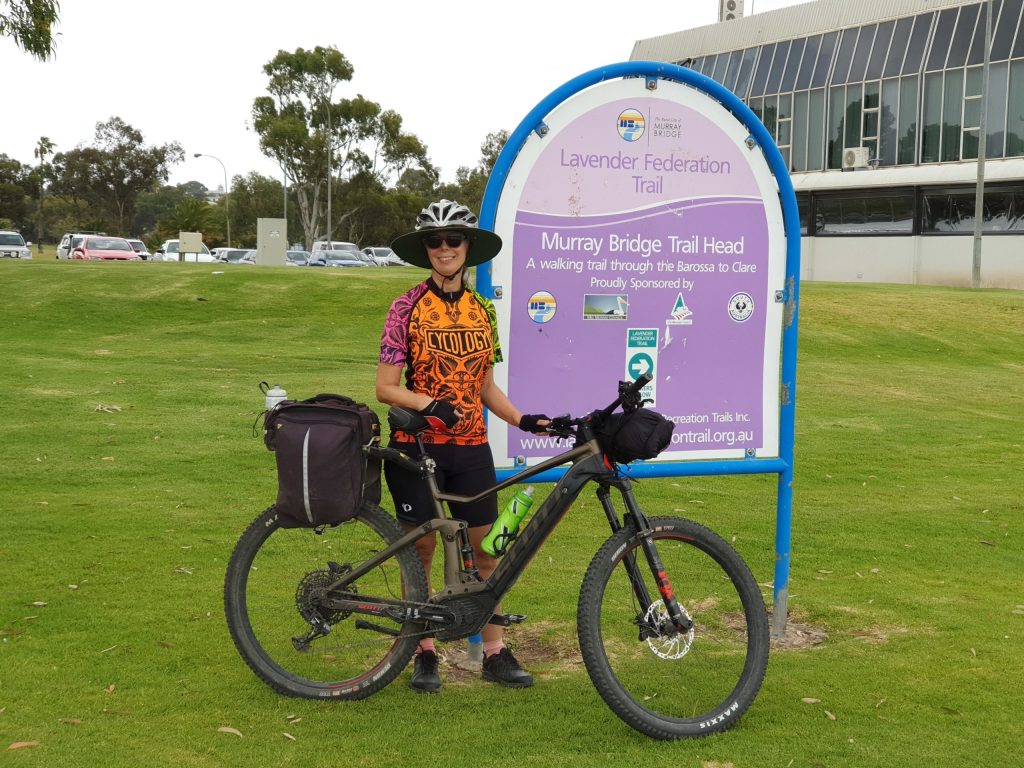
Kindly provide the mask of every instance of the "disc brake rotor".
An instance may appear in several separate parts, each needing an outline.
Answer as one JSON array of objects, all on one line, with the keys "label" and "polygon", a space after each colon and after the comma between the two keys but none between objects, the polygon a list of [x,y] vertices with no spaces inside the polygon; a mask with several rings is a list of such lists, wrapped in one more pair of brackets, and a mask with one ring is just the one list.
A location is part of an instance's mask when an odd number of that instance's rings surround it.
[{"label": "disc brake rotor", "polygon": [[[672,634],[655,634],[645,639],[652,652],[659,657],[668,660],[676,660],[685,656],[690,650],[694,637],[694,629],[692,625],[687,632]],[[654,627],[671,626],[672,622],[662,600],[658,600],[649,607],[644,618],[644,622],[647,627]],[[680,609],[686,619],[692,620],[685,608],[680,604]]]}]

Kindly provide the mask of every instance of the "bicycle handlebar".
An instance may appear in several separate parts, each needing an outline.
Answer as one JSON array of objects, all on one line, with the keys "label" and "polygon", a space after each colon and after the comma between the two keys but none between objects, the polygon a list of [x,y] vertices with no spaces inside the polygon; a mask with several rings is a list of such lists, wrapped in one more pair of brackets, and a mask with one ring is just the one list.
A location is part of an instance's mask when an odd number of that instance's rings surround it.
[{"label": "bicycle handlebar", "polygon": [[566,415],[553,418],[545,428],[548,433],[561,437],[577,437],[576,428],[593,425],[598,426],[606,419],[621,405],[628,410],[635,410],[643,405],[639,395],[640,391],[653,380],[653,375],[646,373],[640,376],[633,383],[619,382],[619,395],[610,405],[603,409],[594,411],[581,418],[576,418]]}]

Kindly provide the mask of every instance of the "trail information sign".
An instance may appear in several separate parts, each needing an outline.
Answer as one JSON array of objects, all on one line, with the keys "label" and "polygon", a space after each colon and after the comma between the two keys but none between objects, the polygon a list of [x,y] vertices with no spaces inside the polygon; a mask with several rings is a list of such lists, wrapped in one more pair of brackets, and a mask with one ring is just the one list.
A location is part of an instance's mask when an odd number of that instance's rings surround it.
[{"label": "trail information sign", "polygon": [[[671,80],[629,77],[601,82],[561,101],[526,138],[509,164],[499,194],[488,193],[484,208],[497,197],[493,225],[506,245],[489,272],[508,364],[496,367],[496,378],[524,413],[579,413],[612,400],[617,380],[652,372],[655,378],[645,394],[675,425],[672,444],[658,461],[779,457],[779,380],[787,242],[778,187],[762,149],[751,138],[751,131],[715,98],[687,84]],[[489,428],[498,467],[533,464],[560,451],[553,439],[524,434],[492,419]]]}]

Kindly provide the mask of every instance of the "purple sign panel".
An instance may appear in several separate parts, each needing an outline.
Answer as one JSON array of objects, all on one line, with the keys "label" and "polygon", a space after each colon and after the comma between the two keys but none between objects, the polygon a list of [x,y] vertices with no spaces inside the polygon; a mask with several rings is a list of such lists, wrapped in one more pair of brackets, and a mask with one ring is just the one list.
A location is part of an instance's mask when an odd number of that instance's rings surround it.
[{"label": "purple sign panel", "polygon": [[[661,90],[678,91],[679,99],[642,94],[602,101],[591,93],[570,108],[561,126],[552,114],[550,135],[531,144],[532,164],[511,180],[518,199],[510,206],[508,185],[499,205],[498,228],[507,243],[511,227],[512,260],[496,274],[504,285],[499,307],[508,317],[508,394],[526,412],[581,414],[614,398],[616,381],[654,374],[646,393],[656,409],[675,422],[673,442],[663,459],[777,454],[777,395],[778,359],[778,310],[770,300],[779,278],[771,260],[773,226],[782,231],[777,196],[765,205],[765,169],[758,168],[741,125],[707,96],[677,84],[661,84]],[[507,431],[507,457],[545,458],[558,451],[552,440]],[[699,101],[714,105],[711,116]]]}]

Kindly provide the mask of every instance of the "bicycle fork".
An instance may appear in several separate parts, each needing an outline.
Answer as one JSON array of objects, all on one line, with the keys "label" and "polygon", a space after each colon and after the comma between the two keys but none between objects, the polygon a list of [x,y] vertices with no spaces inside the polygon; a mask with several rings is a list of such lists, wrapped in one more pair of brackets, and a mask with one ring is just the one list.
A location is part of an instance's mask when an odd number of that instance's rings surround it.
[{"label": "bicycle fork", "polygon": [[[655,637],[672,636],[689,632],[693,626],[692,621],[676,600],[674,591],[656,547],[649,521],[637,504],[628,479],[624,479],[620,489],[628,513],[633,519],[648,566],[661,595],[669,620],[655,625],[648,620],[649,609],[653,603],[634,554],[628,551],[623,558],[623,563],[634,593],[641,607],[636,619],[639,630],[639,640],[643,641]],[[618,532],[622,527],[612,501],[609,486],[602,483],[598,489],[597,494],[613,532]]]}]

